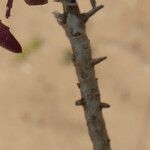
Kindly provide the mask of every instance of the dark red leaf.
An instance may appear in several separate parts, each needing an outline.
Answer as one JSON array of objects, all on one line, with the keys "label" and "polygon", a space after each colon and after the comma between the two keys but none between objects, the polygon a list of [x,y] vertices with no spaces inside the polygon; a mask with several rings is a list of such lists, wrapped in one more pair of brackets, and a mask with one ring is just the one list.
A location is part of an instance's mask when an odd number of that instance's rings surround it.
[{"label": "dark red leaf", "polygon": [[43,5],[48,3],[48,0],[23,0],[29,5]]},{"label": "dark red leaf", "polygon": [[22,52],[22,48],[20,44],[12,34],[9,30],[9,27],[8,27],[1,22],[1,19],[0,21],[0,46],[1,46],[7,49],[12,52],[16,53],[20,53]]},{"label": "dark red leaf", "polygon": [[7,1],[6,10],[6,18],[9,18],[10,16],[12,6],[13,2],[13,0],[9,0]]}]

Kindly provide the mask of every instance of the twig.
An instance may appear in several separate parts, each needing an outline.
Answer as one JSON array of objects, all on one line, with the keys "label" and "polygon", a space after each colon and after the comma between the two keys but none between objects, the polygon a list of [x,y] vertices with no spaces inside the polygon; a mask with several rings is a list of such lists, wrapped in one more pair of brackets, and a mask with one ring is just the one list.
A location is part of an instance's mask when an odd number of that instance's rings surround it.
[{"label": "twig", "polygon": [[[56,13],[55,11],[54,15],[57,19],[58,23],[63,27],[70,42],[73,50],[73,63],[74,63],[79,83],[77,84],[80,90],[82,99],[76,101],[76,105],[79,106],[83,106],[85,114],[85,117],[89,133],[89,135],[93,144],[93,149],[96,150],[111,150],[110,141],[110,140],[107,133],[105,122],[103,118],[102,109],[110,107],[110,105],[105,103],[102,103],[98,86],[97,80],[95,76],[95,74],[94,65],[106,59],[108,57],[101,57],[97,59],[92,59],[90,42],[87,36],[85,24],[87,20],[99,10],[104,7],[101,5],[97,7],[95,7],[87,13],[81,14],[77,3],[76,0],[59,0],[63,5],[64,10],[64,14]],[[62,19],[64,17],[65,21]],[[73,3],[72,5],[70,4]],[[93,67],[90,66],[92,65]]]}]

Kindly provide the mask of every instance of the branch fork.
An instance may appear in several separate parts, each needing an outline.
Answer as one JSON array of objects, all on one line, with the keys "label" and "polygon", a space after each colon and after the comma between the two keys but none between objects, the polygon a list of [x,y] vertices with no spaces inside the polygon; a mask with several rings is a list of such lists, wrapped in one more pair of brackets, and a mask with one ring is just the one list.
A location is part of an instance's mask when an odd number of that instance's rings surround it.
[{"label": "branch fork", "polygon": [[81,14],[82,20],[86,23],[94,14],[95,16],[95,12],[96,13],[103,8],[104,8],[104,5],[100,5],[98,6],[93,7],[90,11],[89,11],[85,13]]}]

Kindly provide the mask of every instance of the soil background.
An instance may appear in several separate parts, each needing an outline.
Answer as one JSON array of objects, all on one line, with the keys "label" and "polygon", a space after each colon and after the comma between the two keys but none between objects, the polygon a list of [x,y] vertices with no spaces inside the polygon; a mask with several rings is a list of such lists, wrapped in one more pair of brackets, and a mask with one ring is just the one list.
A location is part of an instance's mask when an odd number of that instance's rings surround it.
[{"label": "soil background", "polygon": [[[23,47],[23,54],[16,55],[0,47],[0,150],[88,150],[92,150],[92,145],[87,133],[87,129],[82,108],[74,105],[75,101],[80,98],[80,94],[76,85],[77,79],[74,68],[70,60],[71,48],[68,40],[63,30],[57,23],[51,12],[58,10],[62,11],[61,4],[50,1],[46,6],[31,7],[27,6],[23,0],[15,0],[10,19],[8,20],[4,19],[6,0],[0,1],[0,17],[3,22],[9,26],[11,31],[21,43]],[[100,88],[102,101],[111,104],[111,108],[103,111],[111,141],[113,150],[150,150],[150,85],[150,46],[150,1],[146,0],[117,0],[113,1],[109,0],[98,0],[98,4],[104,4],[105,8],[91,18],[87,25],[87,30],[93,50],[93,57],[108,56],[108,60],[96,67],[96,73]],[[81,10],[84,12],[90,10],[90,1],[80,0]]]}]

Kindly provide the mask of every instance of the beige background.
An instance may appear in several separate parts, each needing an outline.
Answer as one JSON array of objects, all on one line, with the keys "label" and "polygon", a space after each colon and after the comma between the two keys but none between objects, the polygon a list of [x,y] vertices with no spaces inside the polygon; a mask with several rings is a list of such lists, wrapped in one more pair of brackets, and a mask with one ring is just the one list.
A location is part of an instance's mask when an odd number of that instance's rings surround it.
[{"label": "beige background", "polygon": [[[24,49],[24,54],[28,48],[27,54],[18,56],[0,47],[0,150],[87,150],[91,150],[92,146],[88,136],[82,108],[73,106],[75,101],[80,98],[79,90],[76,85],[77,80],[73,66],[68,60],[68,56],[71,52],[70,45],[61,27],[59,27],[51,12],[55,10],[61,10],[61,4],[49,1],[49,4],[42,7],[30,7],[20,0],[15,0],[11,17],[8,21],[4,18],[6,1],[0,1],[0,17],[4,23],[11,27],[11,31],[21,43]],[[111,140],[113,150],[150,150],[150,116],[150,40],[150,16],[150,2],[147,0],[104,0],[102,1],[98,0],[98,4],[104,4],[105,8],[95,15],[87,24],[87,30],[93,49],[93,57],[106,56],[110,58],[102,64],[96,67],[96,70],[101,92],[102,100],[111,104],[111,109],[104,110],[104,114],[108,130]],[[90,9],[89,1],[85,0],[80,1],[82,11],[86,11]],[[32,45],[35,39],[41,40],[41,44],[32,50]]]}]

